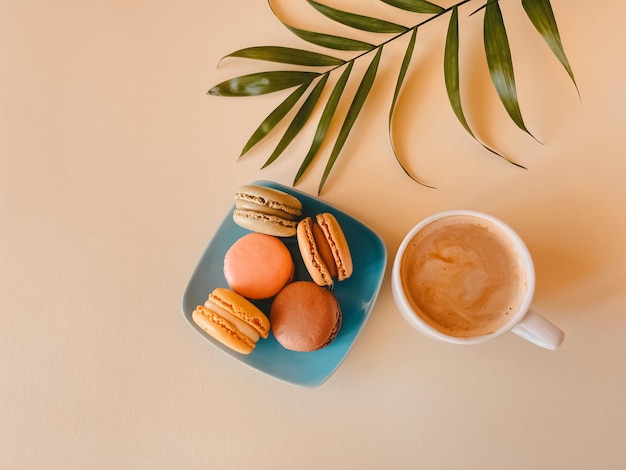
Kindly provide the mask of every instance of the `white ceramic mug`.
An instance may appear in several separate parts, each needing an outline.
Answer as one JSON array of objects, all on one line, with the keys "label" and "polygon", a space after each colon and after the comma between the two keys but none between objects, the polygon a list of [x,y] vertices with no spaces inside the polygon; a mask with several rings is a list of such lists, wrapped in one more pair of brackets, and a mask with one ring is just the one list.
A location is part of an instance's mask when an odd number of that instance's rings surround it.
[{"label": "white ceramic mug", "polygon": [[[419,222],[404,238],[395,256],[391,280],[394,299],[402,315],[412,327],[429,337],[446,342],[458,344],[479,344],[490,340],[510,331],[527,340],[544,348],[554,350],[560,346],[564,338],[564,332],[530,308],[535,288],[535,274],[533,262],[528,249],[516,232],[503,222],[493,216],[475,211],[457,210],[437,213]],[[452,217],[476,220],[479,225],[484,225],[498,231],[512,244],[515,257],[522,274],[523,282],[519,283],[519,300],[513,310],[507,314],[494,330],[484,334],[464,336],[449,334],[434,326],[432,320],[427,321],[409,299],[404,287],[401,265],[408,247],[425,228],[434,222]]]}]

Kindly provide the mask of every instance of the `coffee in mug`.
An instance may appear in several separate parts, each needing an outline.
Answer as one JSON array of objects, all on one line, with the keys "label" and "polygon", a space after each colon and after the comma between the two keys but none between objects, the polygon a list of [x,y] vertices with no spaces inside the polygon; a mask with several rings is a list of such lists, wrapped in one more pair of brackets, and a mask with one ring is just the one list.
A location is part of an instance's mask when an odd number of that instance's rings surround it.
[{"label": "coffee in mug", "polygon": [[526,274],[510,239],[502,230],[485,219],[467,215],[458,215],[439,219],[427,225],[415,235],[409,243],[401,259],[401,268],[402,287],[409,302],[415,311],[424,321],[445,334],[458,337],[469,337],[492,333],[507,322],[509,314],[518,310],[527,289]]},{"label": "coffee in mug", "polygon": [[432,216],[419,223],[403,240],[395,259],[392,276],[392,288],[395,300],[405,318],[417,329],[435,338],[458,343],[475,343],[482,342],[510,330],[527,339],[546,348],[555,349],[563,340],[563,332],[529,308],[535,285],[534,267],[528,250],[517,234],[504,223],[489,215],[473,211],[450,211]]}]

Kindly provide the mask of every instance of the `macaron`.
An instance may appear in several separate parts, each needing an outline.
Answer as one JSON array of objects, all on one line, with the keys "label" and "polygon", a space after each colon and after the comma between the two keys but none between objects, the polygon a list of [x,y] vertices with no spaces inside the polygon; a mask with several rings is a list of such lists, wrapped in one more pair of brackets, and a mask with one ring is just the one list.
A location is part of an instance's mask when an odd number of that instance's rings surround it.
[{"label": "macaron", "polygon": [[331,291],[310,281],[296,281],[287,285],[273,300],[270,311],[270,317],[272,332],[278,342],[286,349],[299,352],[308,352],[321,349],[332,343],[340,329],[342,322],[342,315],[338,300]]},{"label": "macaron", "polygon": [[243,297],[228,289],[220,287],[213,290],[204,305],[199,305],[192,314],[193,321],[206,332],[221,343],[242,354],[249,354],[254,350],[259,339],[269,337],[270,323],[266,315],[252,303]]},{"label": "macaron", "polygon": [[224,258],[223,271],[228,286],[237,293],[249,299],[264,299],[272,297],[278,293],[286,284],[292,280],[294,273],[294,263],[290,251],[280,239],[274,236],[260,233],[249,233],[238,239],[227,251]]},{"label": "macaron", "polygon": [[294,219],[302,214],[302,204],[296,197],[282,191],[272,188],[256,185],[244,185],[238,189],[235,195],[235,209],[233,215],[234,222],[244,228],[252,231],[281,237],[295,236],[297,223]]},{"label": "macaron", "polygon": [[347,279],[352,275],[353,267],[351,253],[344,232],[335,217],[329,213],[317,214],[315,222],[310,216],[303,219],[297,224],[297,239],[300,252],[305,266],[313,281],[320,286],[332,286],[335,278],[340,281]]}]

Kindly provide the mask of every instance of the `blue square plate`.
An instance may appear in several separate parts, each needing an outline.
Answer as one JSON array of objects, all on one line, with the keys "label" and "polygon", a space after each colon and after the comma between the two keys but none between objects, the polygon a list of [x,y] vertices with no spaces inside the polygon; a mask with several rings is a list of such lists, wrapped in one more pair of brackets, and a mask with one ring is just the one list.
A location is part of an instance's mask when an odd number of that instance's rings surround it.
[{"label": "blue square plate", "polygon": [[[340,224],[348,241],[353,260],[353,275],[347,280],[335,283],[333,291],[339,302],[342,312],[342,326],[335,340],[327,347],[318,351],[304,353],[285,350],[271,334],[266,340],[260,339],[254,351],[248,355],[243,355],[224,346],[207,334],[192,321],[192,313],[197,306],[204,303],[212,290],[217,287],[228,287],[223,274],[223,260],[227,251],[234,242],[249,232],[235,224],[232,218],[232,209],[226,216],[215,235],[205,250],[187,286],[182,301],[182,309],[185,319],[200,335],[227,354],[253,368],[283,381],[302,386],[312,387],[319,386],[331,376],[349,352],[367,320],[379,292],[386,267],[387,253],[384,243],[376,233],[352,217],[317,198],[285,186],[267,181],[257,181],[252,184],[270,187],[292,194],[302,202],[303,217],[325,212],[331,212]],[[311,280],[301,258],[295,237],[282,239],[291,252],[295,266],[294,280]],[[271,300],[253,302],[269,316]]]}]

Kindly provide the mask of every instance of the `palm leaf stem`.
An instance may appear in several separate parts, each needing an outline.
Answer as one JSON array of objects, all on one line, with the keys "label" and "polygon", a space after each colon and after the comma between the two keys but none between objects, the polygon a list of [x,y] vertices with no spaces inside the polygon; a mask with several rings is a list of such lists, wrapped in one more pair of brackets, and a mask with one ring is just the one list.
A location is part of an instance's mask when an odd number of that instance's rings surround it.
[{"label": "palm leaf stem", "polygon": [[[441,16],[446,14],[454,9],[474,0],[463,0],[445,9],[440,12],[432,15],[419,23],[411,27],[407,27],[407,29],[395,35],[380,43],[373,48],[362,52],[361,52],[345,62],[354,62],[364,56],[373,52],[374,52],[388,44],[407,34],[411,34],[415,30]],[[344,66],[346,64],[338,64],[327,71],[331,72],[334,70]]]},{"label": "palm leaf stem", "polygon": [[[364,56],[375,51],[405,35],[411,33],[416,29],[436,19],[437,18],[450,12],[454,9],[475,0],[461,0],[459,2],[436,13],[417,24],[411,27],[407,27],[404,31],[400,32],[375,46],[361,52],[345,62],[340,64],[335,65],[325,73],[329,73],[339,68],[343,67],[348,63],[352,63]],[[272,5],[272,0],[268,0],[268,4],[275,17],[280,18]],[[285,26],[293,32],[293,27],[283,23]]]},{"label": "palm leaf stem", "polygon": [[501,0],[488,0],[486,3],[479,7],[475,10],[469,15],[467,16],[472,16],[476,14],[484,9],[492,3],[496,3],[500,1]]}]

